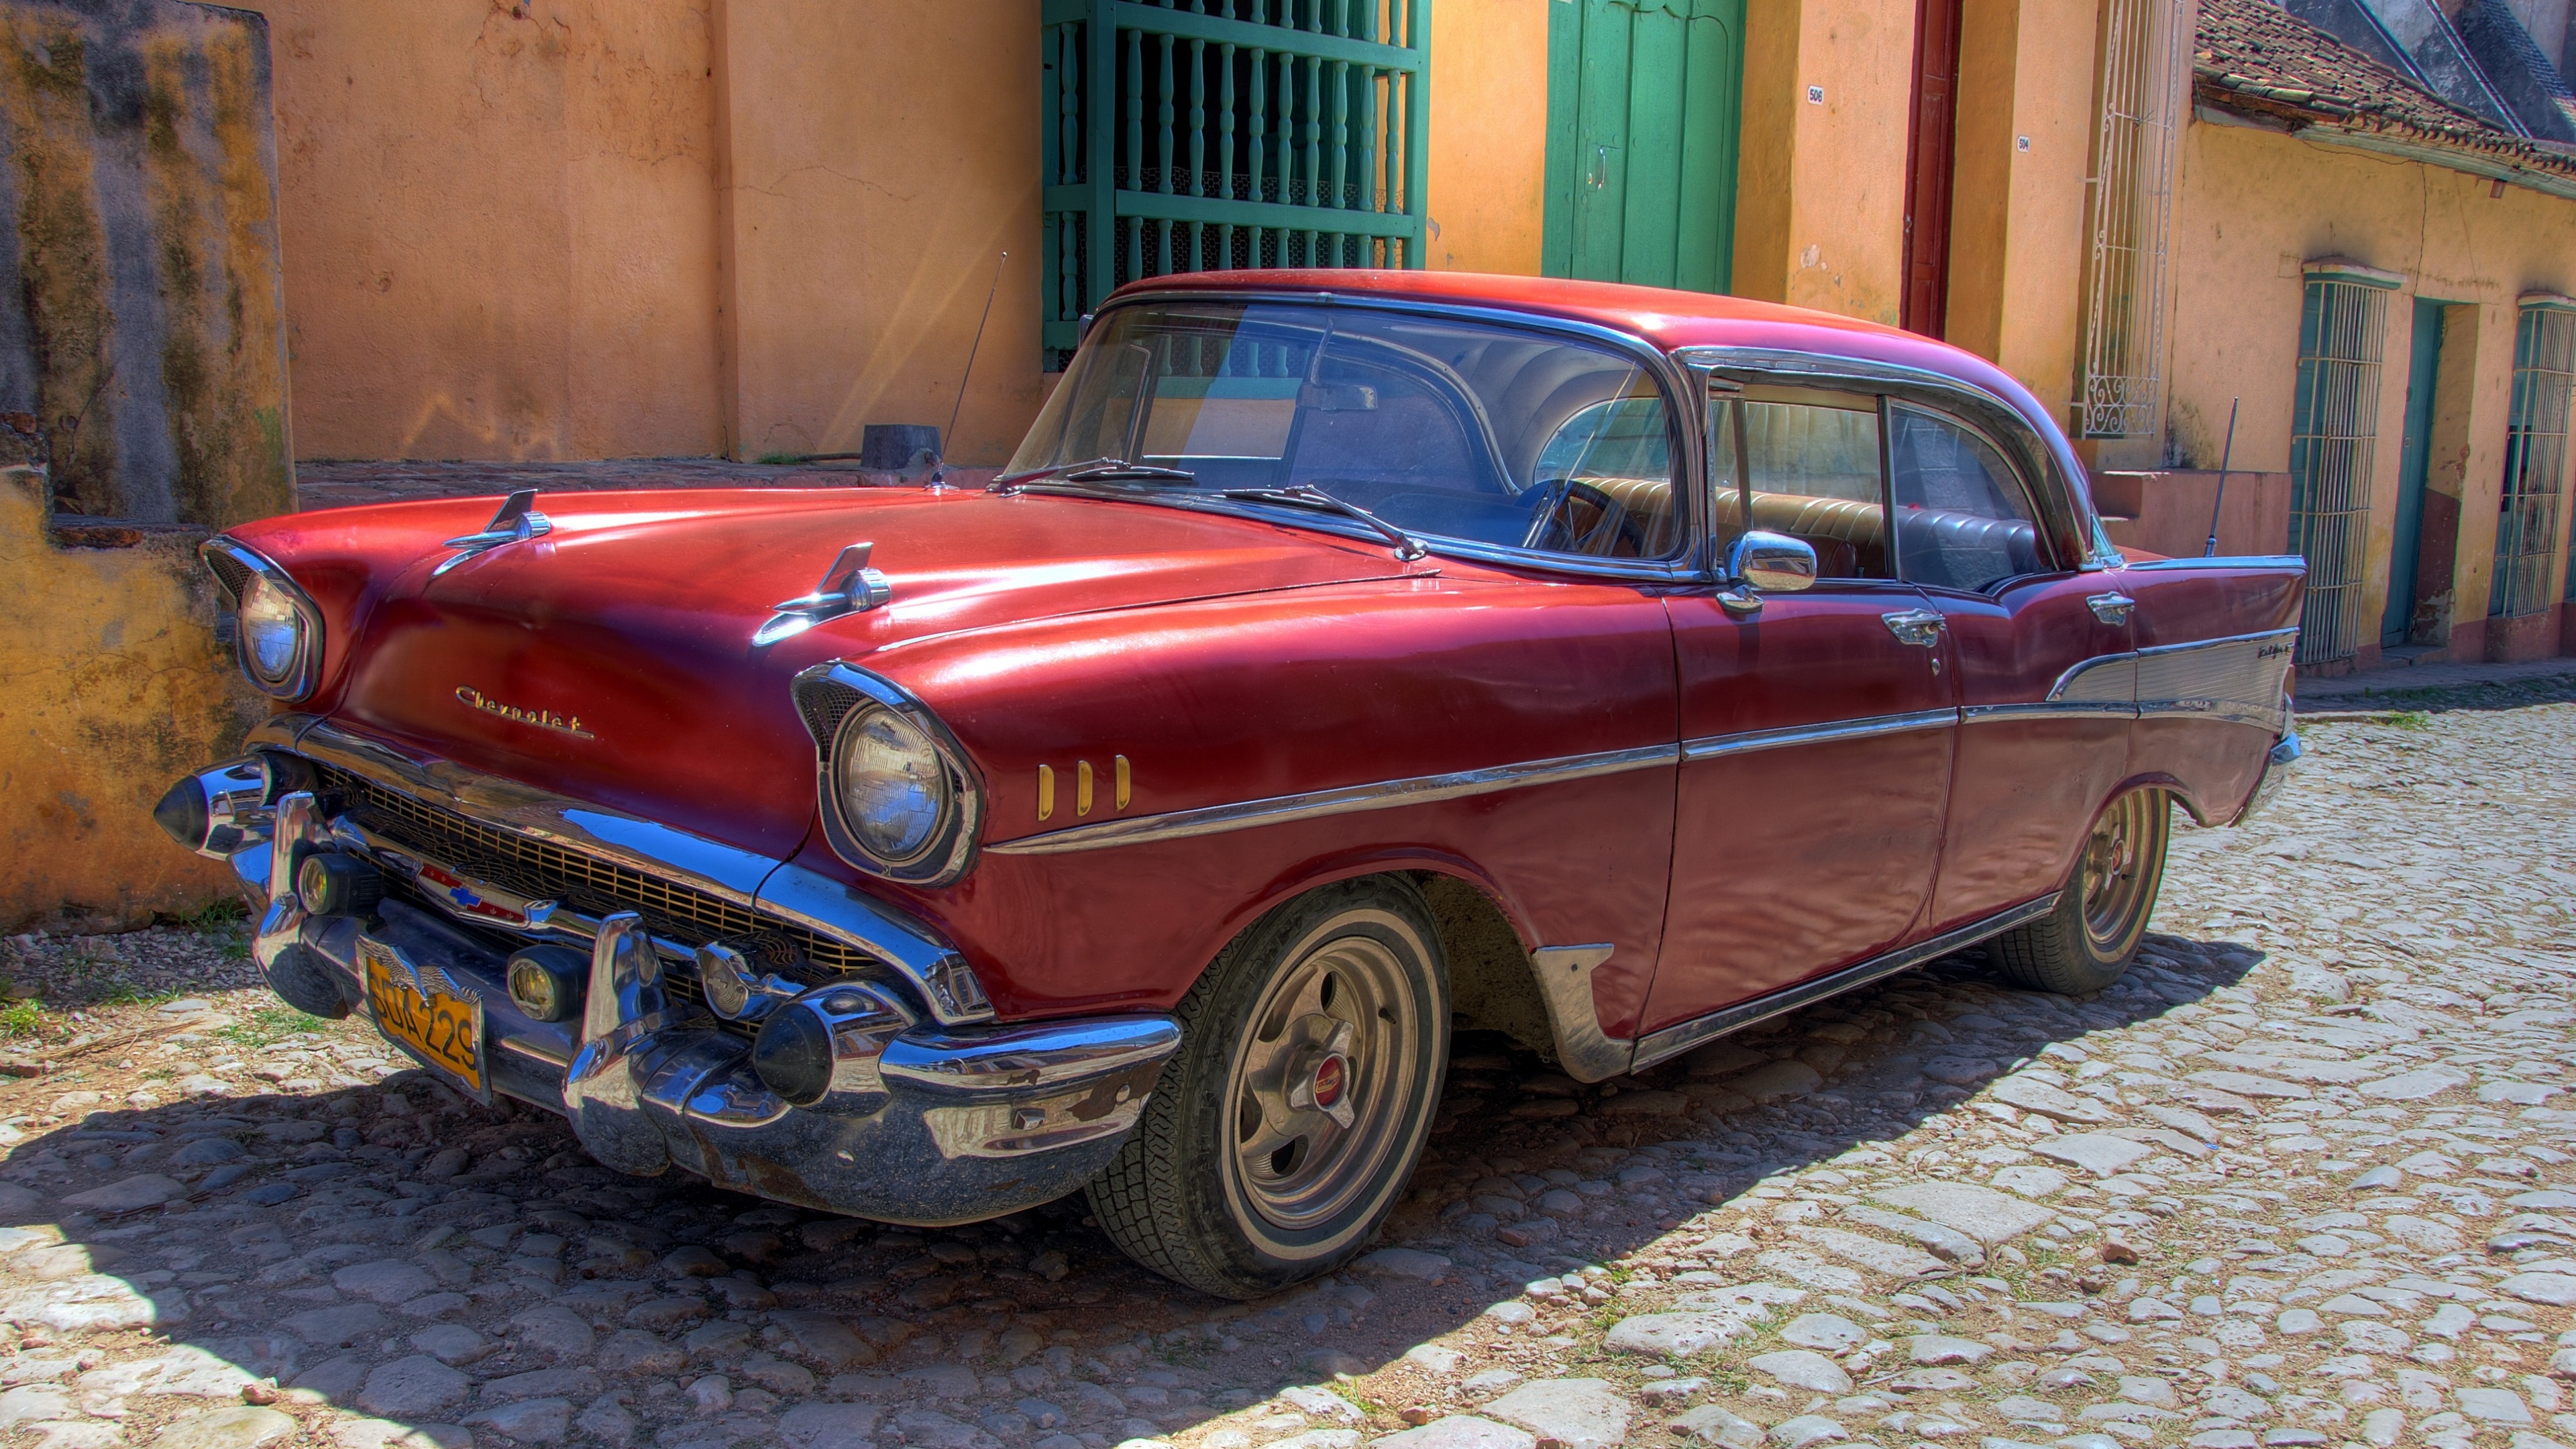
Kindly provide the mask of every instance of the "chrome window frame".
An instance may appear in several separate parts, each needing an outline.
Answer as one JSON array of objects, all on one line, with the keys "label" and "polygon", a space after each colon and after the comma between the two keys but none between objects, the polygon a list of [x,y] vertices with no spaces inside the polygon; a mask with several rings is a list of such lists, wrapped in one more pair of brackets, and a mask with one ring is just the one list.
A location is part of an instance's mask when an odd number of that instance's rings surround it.
[{"label": "chrome window frame", "polygon": [[[907,689],[864,668],[839,659],[799,671],[789,686],[800,718],[815,742],[818,807],[828,845],[845,863],[872,876],[902,885],[933,888],[953,883],[972,870],[980,841],[988,792],[971,756],[935,712]],[[951,781],[953,804],[940,831],[919,852],[901,861],[883,860],[864,846],[844,814],[835,780],[838,739],[851,723],[871,708],[884,708],[913,724],[929,739]],[[828,730],[818,728],[821,690],[853,691],[860,700],[840,710]]]},{"label": "chrome window frame", "polygon": [[2059,566],[2082,572],[2121,567],[2126,561],[2102,537],[2096,513],[2077,481],[2083,476],[2074,457],[2002,395],[1962,378],[1924,368],[1801,350],[1696,344],[1673,351],[1678,365],[1731,381],[1813,380],[1898,398],[1974,422],[2025,480],[2047,479],[2052,486],[2029,489],[2053,538],[2049,551],[2054,558],[2076,560]]},{"label": "chrome window frame", "polygon": [[[1119,294],[1096,315],[1147,302],[1201,302],[1350,307],[1451,320],[1470,320],[1524,332],[1555,333],[1606,347],[1636,363],[1658,386],[1675,448],[1674,485],[1684,514],[1679,545],[1671,557],[1651,560],[1625,560],[1546,552],[1512,545],[1497,545],[1409,529],[1433,554],[1505,566],[1646,583],[1697,583],[1709,577],[1701,558],[1708,531],[1703,499],[1707,480],[1703,428],[1684,425],[1685,414],[1696,418],[1698,408],[1682,408],[1677,400],[1691,394],[1689,373],[1673,358],[1632,333],[1596,324],[1499,307],[1334,292],[1243,289],[1159,288]],[[1354,522],[1300,515],[1299,526],[1371,543],[1383,543],[1383,536]],[[1216,499],[1201,507],[1273,523],[1277,514]]]},{"label": "chrome window frame", "polygon": [[[1892,566],[1902,582],[1940,592],[1990,598],[2000,589],[2018,581],[2068,571],[2057,559],[2061,549],[2045,534],[2046,520],[2039,489],[2033,487],[2025,464],[2015,460],[2010,449],[1986,427],[1952,410],[1937,408],[1917,399],[1882,394],[1882,427],[1887,460],[1886,485]],[[1973,590],[1906,577],[1900,550],[1896,545],[1896,506],[1894,500],[1893,415],[1898,408],[1904,408],[1961,429],[1993,448],[2012,475],[2012,482],[2030,504],[2044,566],[2036,572],[2011,574]]]},{"label": "chrome window frame", "polygon": [[[301,702],[319,687],[325,641],[325,626],[319,607],[279,564],[227,534],[217,534],[201,543],[198,553],[214,579],[228,620],[237,666],[253,688],[268,696],[289,703]],[[252,666],[238,616],[243,600],[214,560],[220,557],[284,594],[300,621],[295,660],[285,682],[272,686]]]}]

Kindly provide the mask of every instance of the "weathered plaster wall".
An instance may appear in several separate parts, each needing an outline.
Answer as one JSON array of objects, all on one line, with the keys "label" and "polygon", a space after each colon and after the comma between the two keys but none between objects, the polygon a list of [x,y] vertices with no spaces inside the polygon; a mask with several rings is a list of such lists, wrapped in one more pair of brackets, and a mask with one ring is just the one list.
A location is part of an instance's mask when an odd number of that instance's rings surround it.
[{"label": "weathered plaster wall", "polygon": [[2044,402],[2061,409],[2073,396],[2082,307],[2086,186],[2093,127],[2093,79],[2098,6],[2086,0],[1964,0],[1947,339],[1996,363]]},{"label": "weathered plaster wall", "polygon": [[0,4],[0,216],[0,263],[20,284],[0,304],[0,410],[34,415],[49,442],[56,506],[68,513],[218,525],[293,507],[267,35],[258,16],[168,0],[7,0]]},{"label": "weathered plaster wall", "polygon": [[949,457],[972,465],[1004,462],[1039,405],[1037,26],[1033,9],[1017,0],[955,0],[936,6],[851,5],[842,0],[719,0],[717,70],[731,165],[723,268],[731,299],[725,321],[737,372],[729,397],[737,456],[857,450],[866,422],[948,423],[1001,251],[1010,252]]},{"label": "weathered plaster wall", "polygon": [[[2489,180],[2414,162],[2313,145],[2269,131],[2197,120],[2185,130],[2174,256],[2175,304],[2167,447],[2184,467],[2212,467],[2219,458],[2231,398],[2242,398],[2233,465],[2274,472],[2288,468],[2304,260],[2338,256],[2407,276],[2388,306],[2364,618],[2371,638],[2384,605],[2399,467],[2413,297],[2453,302],[2443,361],[2430,491],[2458,498],[2459,538],[2452,569],[2455,657],[2481,657],[2502,467],[2517,297],[2526,290],[2576,291],[2576,203],[2510,185],[2493,197]],[[2454,357],[2474,358],[2473,371],[2453,366]]]},{"label": "weathered plaster wall", "polygon": [[186,914],[233,893],[230,871],[175,847],[150,819],[150,808],[174,778],[236,751],[246,728],[268,712],[214,641],[212,586],[193,558],[201,531],[172,527],[146,530],[140,543],[124,548],[60,548],[48,537],[46,483],[40,468],[12,466],[0,471],[0,726],[0,933],[53,924],[99,928],[146,923],[156,912]]},{"label": "weathered plaster wall", "polygon": [[[1914,4],[1909,0],[1749,0],[1746,30],[1745,86],[1733,289],[1735,293],[1893,324],[1900,318],[1903,214]],[[1810,101],[1810,87],[1822,87],[1821,100]]]},{"label": "weathered plaster wall", "polygon": [[1432,269],[1534,275],[1541,269],[1547,109],[1549,11],[1559,0],[1440,0],[1433,6],[1427,262]]},{"label": "weathered plaster wall", "polygon": [[274,43],[279,167],[301,455],[311,457],[526,459],[711,454],[724,446],[719,390],[715,87],[708,3],[536,0],[521,4],[354,5],[344,0],[248,0],[269,16]]}]

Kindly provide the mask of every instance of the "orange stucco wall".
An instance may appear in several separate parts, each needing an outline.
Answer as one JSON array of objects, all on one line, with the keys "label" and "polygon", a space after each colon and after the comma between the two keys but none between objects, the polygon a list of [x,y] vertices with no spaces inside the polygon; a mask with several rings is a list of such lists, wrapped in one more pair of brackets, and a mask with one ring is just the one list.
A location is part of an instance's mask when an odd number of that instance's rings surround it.
[{"label": "orange stucco wall", "polygon": [[1995,362],[2045,402],[2057,406],[2072,397],[2079,339],[2087,170],[2093,127],[2094,56],[2098,6],[2090,0],[1964,0],[1947,339]]},{"label": "orange stucco wall", "polygon": [[1530,275],[1541,269],[1550,7],[1563,0],[1439,0],[1432,8],[1427,264],[1434,269]]},{"label": "orange stucco wall", "polygon": [[[2517,299],[2524,291],[2576,292],[2576,203],[2512,185],[2493,197],[2488,179],[2392,157],[2325,148],[2264,130],[2198,121],[2185,134],[2172,274],[2175,298],[2167,449],[2189,466],[2210,467],[2218,460],[2231,399],[2241,399],[2233,465],[2272,472],[2288,468],[2305,261],[2338,256],[2407,278],[2388,306],[2363,617],[2372,640],[2385,602],[2414,297],[2460,304],[2443,353],[2446,416],[2437,418],[2430,489],[2458,497],[2461,526],[2452,586],[2455,628],[2485,617],[2502,471]],[[2472,626],[2454,650],[2475,654],[2479,632]]]},{"label": "orange stucco wall", "polygon": [[714,125],[709,6],[606,0],[540,0],[524,5],[351,5],[339,0],[250,0],[270,18],[288,321],[300,456],[526,458],[699,454],[719,451]]},{"label": "orange stucco wall", "polygon": [[[1746,28],[1745,85],[1733,289],[1735,293],[1894,324],[1900,316],[1903,214],[1914,0],[1749,0]],[[1822,87],[1821,100],[1809,100],[1810,87]]]}]

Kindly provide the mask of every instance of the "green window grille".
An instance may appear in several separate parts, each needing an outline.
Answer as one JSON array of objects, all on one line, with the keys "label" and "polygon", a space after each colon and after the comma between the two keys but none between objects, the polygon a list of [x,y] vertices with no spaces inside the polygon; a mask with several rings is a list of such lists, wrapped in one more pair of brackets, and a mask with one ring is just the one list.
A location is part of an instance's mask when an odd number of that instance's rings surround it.
[{"label": "green window grille", "polygon": [[2576,389],[2576,302],[2527,299],[2519,311],[2507,441],[2489,608],[2489,616],[2523,616],[2549,608],[2568,461],[2571,391]]},{"label": "green window grille", "polygon": [[1423,263],[1429,0],[1045,0],[1042,10],[1043,344],[1051,369],[1077,344],[1081,318],[1119,285],[1141,278],[1204,270],[1281,267],[1420,267]]},{"label": "green window grille", "polygon": [[2387,299],[2399,278],[2343,263],[2308,267],[2303,304],[2290,459],[2292,542],[2309,563],[2298,663],[2316,663],[2352,658],[2360,641],[2365,554],[2368,542]]}]

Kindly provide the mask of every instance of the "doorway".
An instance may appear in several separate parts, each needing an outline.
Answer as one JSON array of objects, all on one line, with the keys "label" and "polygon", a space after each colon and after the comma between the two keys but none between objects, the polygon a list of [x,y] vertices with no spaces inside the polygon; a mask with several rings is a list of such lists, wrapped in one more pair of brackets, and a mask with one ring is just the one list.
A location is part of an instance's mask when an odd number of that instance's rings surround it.
[{"label": "doorway", "polygon": [[1550,275],[1722,293],[1730,286],[1742,77],[1744,0],[1560,0],[1551,4],[1547,174],[1541,270]]},{"label": "doorway", "polygon": [[2391,648],[2408,644],[2417,605],[2426,493],[2445,310],[2444,303],[2418,298],[2414,301],[2398,492],[2393,517],[2386,600],[2381,628],[2381,647]]},{"label": "doorway", "polygon": [[1905,264],[1900,324],[1906,330],[1937,338],[1944,336],[1948,290],[1962,9],[1961,0],[1917,0],[1912,102],[1909,120],[1907,185],[1903,237]]}]

